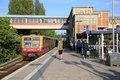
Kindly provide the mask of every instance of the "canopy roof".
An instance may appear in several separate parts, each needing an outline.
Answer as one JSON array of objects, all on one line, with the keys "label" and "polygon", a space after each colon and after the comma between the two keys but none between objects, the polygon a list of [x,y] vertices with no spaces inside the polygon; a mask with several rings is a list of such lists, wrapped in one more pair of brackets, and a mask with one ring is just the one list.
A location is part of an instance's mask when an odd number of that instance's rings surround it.
[{"label": "canopy roof", "polygon": [[[82,34],[103,34],[101,33],[106,34],[112,34],[114,32],[111,30],[99,30],[97,31],[86,31]],[[120,33],[120,30],[115,30],[114,34],[115,33]]]}]

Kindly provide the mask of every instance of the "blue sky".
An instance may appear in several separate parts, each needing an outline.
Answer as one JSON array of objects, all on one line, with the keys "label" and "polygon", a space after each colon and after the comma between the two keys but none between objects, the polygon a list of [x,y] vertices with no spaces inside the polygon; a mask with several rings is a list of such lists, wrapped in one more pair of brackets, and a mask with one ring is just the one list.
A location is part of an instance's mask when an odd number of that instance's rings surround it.
[{"label": "blue sky", "polygon": [[[81,7],[94,6],[94,10],[97,11],[110,11],[110,17],[112,13],[111,14],[112,9],[112,5],[110,4],[112,4],[112,0],[40,0],[41,4],[42,2],[44,6],[46,11],[46,16],[69,16],[70,11],[72,7]],[[0,0],[1,1],[0,6],[0,15],[6,15],[8,12],[8,5],[10,0]],[[120,0],[114,0],[114,15],[116,16],[120,16]],[[61,32],[60,30],[59,32]]]}]

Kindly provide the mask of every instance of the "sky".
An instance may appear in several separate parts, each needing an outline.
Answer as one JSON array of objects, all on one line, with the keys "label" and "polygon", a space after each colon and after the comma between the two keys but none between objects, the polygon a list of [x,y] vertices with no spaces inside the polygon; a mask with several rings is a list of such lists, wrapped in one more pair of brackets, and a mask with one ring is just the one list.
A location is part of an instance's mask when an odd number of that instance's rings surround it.
[{"label": "sky", "polygon": [[[64,16],[68,17],[73,6],[74,7],[81,7],[94,6],[94,11],[107,11],[111,12],[109,14],[110,17],[112,14],[112,0],[39,0],[42,4],[43,2],[44,7],[46,11],[46,16]],[[0,15],[6,15],[8,12],[8,5],[10,0],[0,0]],[[120,16],[120,0],[113,0],[114,2],[114,16]],[[62,33],[62,32],[64,33],[65,31],[60,31],[62,30],[56,32],[58,33]]]}]

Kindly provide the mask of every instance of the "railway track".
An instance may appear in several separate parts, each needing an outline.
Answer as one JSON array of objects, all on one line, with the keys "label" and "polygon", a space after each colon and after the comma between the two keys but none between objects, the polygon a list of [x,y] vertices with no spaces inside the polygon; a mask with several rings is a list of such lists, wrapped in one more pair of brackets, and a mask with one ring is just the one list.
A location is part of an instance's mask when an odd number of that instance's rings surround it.
[{"label": "railway track", "polygon": [[[0,65],[0,79],[2,79],[4,77],[12,73],[12,72],[16,71],[18,69],[26,65],[27,64],[34,60],[26,61],[25,60],[24,61],[22,57],[19,57],[5,63],[4,64]],[[55,48],[49,51],[49,52],[47,52],[48,55],[51,55],[57,48]],[[42,55],[41,55],[40,58]],[[46,53],[45,53],[46,54]],[[43,54],[44,55],[44,54]]]},{"label": "railway track", "polygon": [[9,74],[22,67],[32,61],[24,61],[22,57],[17,57],[19,58],[16,58],[1,65],[0,66],[0,79],[1,79]]}]

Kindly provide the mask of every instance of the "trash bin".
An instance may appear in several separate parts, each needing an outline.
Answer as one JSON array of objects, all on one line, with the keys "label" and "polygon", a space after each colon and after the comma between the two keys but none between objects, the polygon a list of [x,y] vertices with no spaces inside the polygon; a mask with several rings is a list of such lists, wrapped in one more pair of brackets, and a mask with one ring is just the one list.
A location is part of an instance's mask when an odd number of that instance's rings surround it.
[{"label": "trash bin", "polygon": [[109,53],[112,53],[113,51],[113,49],[109,48],[107,48],[107,52]]},{"label": "trash bin", "polygon": [[119,66],[120,64],[120,53],[108,53],[107,57],[106,58],[106,64],[107,64],[111,66],[115,65]]}]

